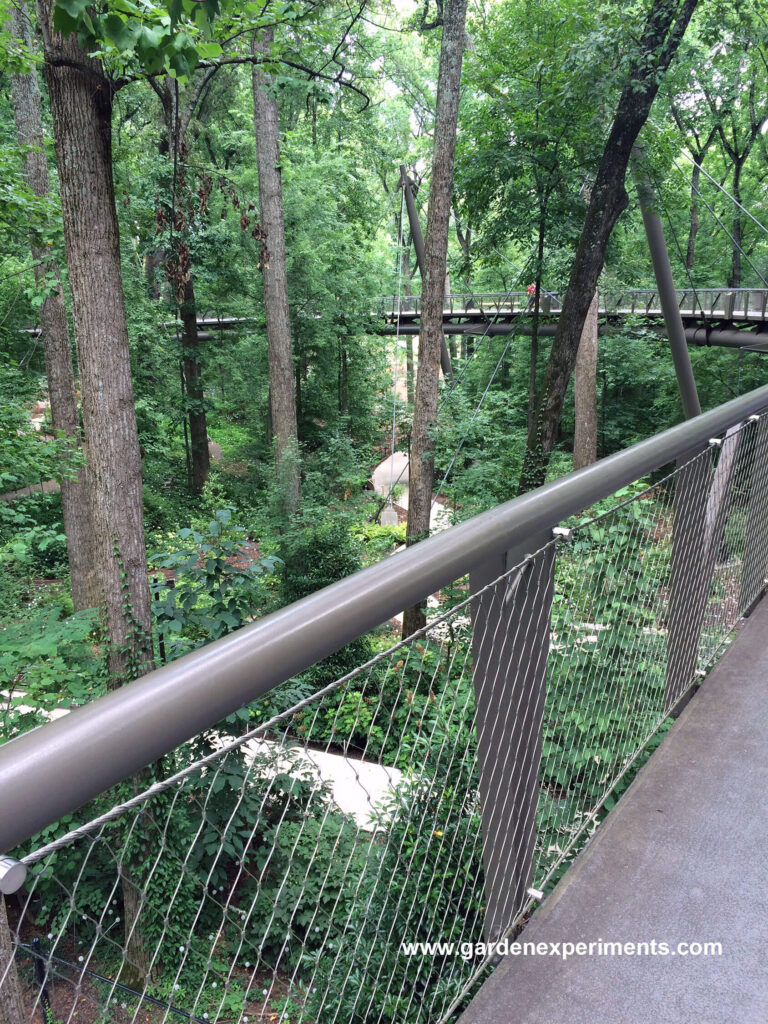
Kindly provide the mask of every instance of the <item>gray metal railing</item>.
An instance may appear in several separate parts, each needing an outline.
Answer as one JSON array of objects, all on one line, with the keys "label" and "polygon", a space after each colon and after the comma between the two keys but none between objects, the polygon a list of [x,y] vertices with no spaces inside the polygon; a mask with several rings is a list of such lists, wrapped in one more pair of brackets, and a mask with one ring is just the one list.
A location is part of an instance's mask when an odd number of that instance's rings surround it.
[{"label": "gray metal railing", "polygon": [[558,526],[560,522],[630,483],[684,455],[748,417],[768,408],[768,385],[476,517],[339,582],[149,674],[40,729],[0,747],[0,852],[7,851],[40,829],[166,753],[179,744],[402,611],[491,560],[509,560],[509,552],[529,550],[533,540]]},{"label": "gray metal railing", "polygon": [[[761,322],[766,320],[768,304],[768,289],[738,288],[702,288],[676,289],[678,307],[687,316]],[[530,296],[526,290],[511,292],[488,292],[447,294],[444,299],[444,314],[462,316],[482,314],[490,316],[510,315],[530,309]],[[619,315],[661,315],[661,307],[657,289],[605,288],[599,292],[599,308],[601,313]],[[558,292],[546,292],[542,293],[541,308],[545,315],[561,312],[563,295]],[[382,296],[377,301],[377,312],[392,318],[397,314],[398,300],[396,296]],[[402,315],[418,315],[420,311],[420,296],[400,297],[399,308]]]},{"label": "gray metal railing", "polygon": [[[426,540],[0,747],[0,851],[10,852],[30,870],[23,910],[12,931],[20,956],[41,929],[49,936],[47,976],[71,992],[69,1021],[83,993],[105,1011],[127,983],[131,1012],[157,996],[200,1019],[252,1019],[287,999],[298,1014],[325,1021],[444,1021],[485,968],[448,955],[437,961],[409,961],[400,941],[496,938],[509,932],[598,823],[599,814],[765,586],[768,546],[768,387],[764,387]],[[436,606],[421,634],[397,643],[390,628],[368,635],[405,607],[429,597]],[[281,702],[285,683],[308,671],[302,690]],[[222,719],[247,707],[249,724],[233,730]],[[22,884],[20,869],[10,860],[6,866],[9,889]],[[367,637],[365,646],[332,660],[337,649]],[[87,988],[94,973],[112,986],[96,993]],[[349,786],[363,794],[362,806],[345,803]],[[129,978],[114,967],[115,956],[133,968]],[[0,997],[11,965],[0,963]],[[42,828],[29,849],[18,846]]]}]

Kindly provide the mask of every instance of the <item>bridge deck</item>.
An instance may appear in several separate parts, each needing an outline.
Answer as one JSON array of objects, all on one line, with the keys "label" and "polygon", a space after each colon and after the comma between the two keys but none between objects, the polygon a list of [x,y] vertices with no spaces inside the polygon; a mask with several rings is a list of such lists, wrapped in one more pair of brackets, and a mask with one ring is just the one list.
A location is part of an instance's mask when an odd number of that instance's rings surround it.
[{"label": "bridge deck", "polygon": [[722,942],[723,956],[578,956],[565,961],[552,956],[508,956],[498,967],[460,1019],[460,1024],[685,1024],[764,1024],[768,1019],[768,624],[768,598],[758,608],[609,818],[520,936],[518,942],[606,941],[627,942]]}]

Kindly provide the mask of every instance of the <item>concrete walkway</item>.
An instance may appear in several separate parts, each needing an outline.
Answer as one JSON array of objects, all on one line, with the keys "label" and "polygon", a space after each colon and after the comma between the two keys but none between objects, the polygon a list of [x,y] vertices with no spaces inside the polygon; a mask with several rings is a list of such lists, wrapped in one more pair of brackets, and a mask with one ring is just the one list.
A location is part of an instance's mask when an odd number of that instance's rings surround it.
[{"label": "concrete walkway", "polygon": [[[393,486],[404,485],[405,489],[397,499],[397,503],[400,508],[408,510],[409,460],[407,454],[396,450],[393,456],[389,456],[376,466],[372,474],[371,479],[375,492],[382,495],[388,495],[390,487],[390,481],[393,481]],[[447,528],[450,524],[448,514],[444,506],[437,501],[433,501],[430,516],[430,532],[438,532]]]},{"label": "concrete walkway", "polygon": [[[555,956],[507,956],[460,1018],[460,1024],[765,1024],[768,1020],[768,598],[762,602],[622,800],[518,939],[522,942],[668,942],[671,955]],[[682,955],[677,943],[722,943],[722,956]]]}]

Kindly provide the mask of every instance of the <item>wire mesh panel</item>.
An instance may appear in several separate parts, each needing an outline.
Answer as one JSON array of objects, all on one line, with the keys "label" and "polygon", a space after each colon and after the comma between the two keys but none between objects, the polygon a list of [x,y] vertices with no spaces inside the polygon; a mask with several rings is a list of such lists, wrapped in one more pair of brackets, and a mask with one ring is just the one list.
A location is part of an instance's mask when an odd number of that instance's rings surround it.
[{"label": "wire mesh panel", "polygon": [[27,858],[31,870],[21,907],[11,907],[11,927],[29,1016],[41,1015],[43,995],[34,975],[34,938],[42,941],[48,994],[56,1020],[169,1021],[187,1014],[198,1020],[431,1020],[451,990],[451,973],[400,955],[400,940],[442,933],[448,920],[455,935],[482,929],[482,883],[471,676],[469,602],[461,589],[441,599],[455,605],[405,644],[391,644],[392,633],[363,638],[297,680],[185,746],[37,838],[46,844]]},{"label": "wire mesh panel", "polygon": [[[432,598],[428,627],[401,643],[392,623],[356,641],[50,827],[15,854],[30,868],[25,887],[8,904],[8,924],[0,926],[0,1001],[18,986],[25,1020],[73,1022],[264,1021],[426,1023],[452,1019],[488,968],[492,954],[474,952],[479,940],[512,935],[536,900],[553,884],[664,733],[672,710],[764,589],[768,556],[768,427],[756,416],[653,481],[640,481],[564,524],[563,530],[470,589],[466,577]],[[693,658],[671,658],[692,640]]]}]

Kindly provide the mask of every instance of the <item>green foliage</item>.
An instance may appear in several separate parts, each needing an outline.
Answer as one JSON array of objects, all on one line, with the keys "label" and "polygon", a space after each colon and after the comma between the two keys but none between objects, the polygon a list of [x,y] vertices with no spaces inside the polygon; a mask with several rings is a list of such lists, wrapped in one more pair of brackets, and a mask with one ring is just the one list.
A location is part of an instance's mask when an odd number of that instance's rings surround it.
[{"label": "green foliage", "polygon": [[480,827],[471,708],[468,704],[464,712],[440,723],[441,744],[425,742],[418,752],[419,775],[403,780],[380,813],[387,841],[381,846],[373,845],[361,879],[349,879],[356,890],[353,912],[339,940],[318,959],[318,978],[309,1003],[310,1019],[340,1019],[358,1024],[374,1019],[398,1024],[405,1019],[416,1024],[439,1020],[472,972],[474,966],[443,955],[406,957],[400,950],[401,942],[459,942],[476,934],[482,920],[481,899],[483,872],[479,846],[475,840]]},{"label": "green foliage", "polygon": [[658,628],[659,598],[668,575],[671,546],[671,526],[666,533],[659,524],[657,500],[634,500],[587,527],[578,529],[559,557],[552,626],[558,640],[552,646],[549,662],[548,708],[543,729],[542,778],[551,792],[582,801],[585,809],[598,800],[635,753],[639,744],[650,736],[663,719],[666,654],[666,635]]},{"label": "green foliage", "polygon": [[[504,389],[489,390],[479,406],[480,388],[468,387],[463,393],[453,395],[445,401],[445,413],[436,432],[436,485],[457,519],[463,519],[514,497],[525,448],[525,433],[516,425],[523,418],[515,413],[515,400]],[[492,373],[496,367],[495,363],[488,373]]]},{"label": "green foliage", "polygon": [[[0,435],[4,438],[0,455],[0,492],[10,491],[53,478],[59,480],[72,478],[83,463],[82,454],[63,436],[52,439],[48,435],[34,431],[28,412],[16,396],[29,388],[23,374],[14,368],[5,366],[0,373]],[[4,513],[0,504],[0,521]]]},{"label": "green foliage", "polygon": [[211,59],[222,54],[220,45],[209,40],[213,21],[221,9],[232,6],[225,0],[173,0],[160,4],[137,3],[127,0],[105,12],[96,10],[85,0],[56,0],[54,7],[54,24],[57,30],[65,34],[77,33],[82,44],[89,50],[96,49],[121,59],[137,59],[148,74],[164,70],[178,77],[187,77],[200,59]]},{"label": "green foliage", "polygon": [[[425,640],[416,643],[396,661],[385,660],[325,697],[322,702],[296,714],[292,728],[306,741],[350,753],[361,752],[366,756],[406,770],[426,753],[418,747],[424,736],[435,736],[440,716],[438,699],[446,687],[457,687],[457,699],[466,698],[465,681],[453,682],[446,672],[445,652],[438,642]],[[386,634],[373,639],[374,646],[385,649],[391,645],[392,637]],[[315,673],[307,673],[312,679]]]},{"label": "green foliage", "polygon": [[357,571],[362,565],[358,546],[351,536],[346,518],[331,511],[305,508],[297,521],[292,524],[283,546],[286,564],[283,572],[282,587],[282,597],[285,604],[291,603]]},{"label": "green foliage", "polygon": [[359,538],[362,543],[367,561],[376,562],[392,552],[393,547],[405,544],[407,523],[403,522],[393,526],[371,523],[366,520],[353,524],[351,529],[352,535]]},{"label": "green foliage", "polygon": [[40,610],[21,621],[7,624],[0,631],[0,690],[8,695],[3,704],[1,737],[6,739],[43,723],[54,710],[70,708],[86,703],[106,690],[103,665],[96,646],[97,617],[95,611],[80,612],[61,619],[61,608],[49,607]]},{"label": "green foliage", "polygon": [[276,556],[253,558],[244,547],[246,531],[232,522],[232,509],[221,509],[202,532],[185,527],[176,534],[182,549],[152,556],[151,563],[154,568],[173,571],[173,584],[156,579],[152,586],[154,597],[153,610],[157,634],[166,642],[166,657],[171,660],[193,649],[227,634],[262,613],[269,598],[266,579],[280,561]]},{"label": "green foliage", "polygon": [[269,957],[286,956],[286,965],[309,968],[318,957],[325,955],[340,941],[340,922],[348,920],[357,896],[348,879],[358,878],[364,868],[368,849],[368,837],[361,839],[356,825],[341,813],[323,812],[321,817],[300,821],[280,822],[264,833],[264,843],[255,861],[262,883],[248,925],[258,934]]}]

